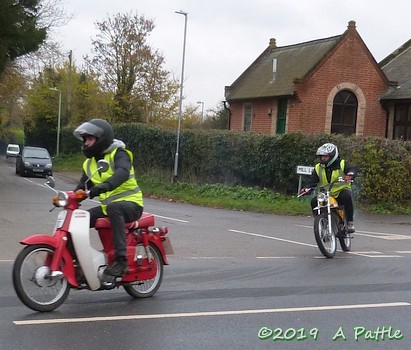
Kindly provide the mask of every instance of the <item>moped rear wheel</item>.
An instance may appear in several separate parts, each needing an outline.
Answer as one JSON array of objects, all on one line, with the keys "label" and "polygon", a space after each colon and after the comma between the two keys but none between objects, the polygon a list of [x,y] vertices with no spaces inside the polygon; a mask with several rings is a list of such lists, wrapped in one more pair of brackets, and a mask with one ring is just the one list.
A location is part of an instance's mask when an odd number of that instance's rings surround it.
[{"label": "moped rear wheel", "polygon": [[[132,284],[125,285],[124,288],[127,293],[131,296],[135,298],[145,298],[153,296],[158,290],[162,282],[163,276],[163,260],[161,254],[156,246],[150,244],[148,248],[149,249],[149,253],[154,260],[156,268],[156,274],[154,278],[148,280],[138,281]],[[143,245],[139,243],[136,247],[138,254],[142,255],[143,259],[148,258]]]},{"label": "moped rear wheel", "polygon": [[351,250],[351,239],[352,239],[349,233],[345,232],[343,233],[341,233],[341,235],[339,237],[340,244],[343,251],[347,251],[346,252]]},{"label": "moped rear wheel", "polygon": [[46,245],[33,245],[31,246],[26,246],[18,255],[14,263],[12,275],[14,288],[16,293],[19,298],[25,305],[33,310],[41,312],[48,312],[53,310],[60,306],[66,299],[69,293],[70,289],[67,279],[62,276],[59,278],[52,278],[50,272],[50,265],[55,249]]},{"label": "moped rear wheel", "polygon": [[330,235],[328,226],[329,224],[328,216],[326,213],[322,213],[315,217],[314,224],[314,231],[315,239],[320,251],[325,257],[329,258],[333,258],[336,253],[336,231],[337,229],[335,224],[331,223],[332,227],[332,232]]},{"label": "moped rear wheel", "polygon": [[347,232],[346,227],[346,225],[345,227],[342,221],[341,224],[341,229],[338,236],[339,240],[342,250],[346,252],[351,250],[351,246],[352,244],[351,240],[352,240],[351,234]]}]

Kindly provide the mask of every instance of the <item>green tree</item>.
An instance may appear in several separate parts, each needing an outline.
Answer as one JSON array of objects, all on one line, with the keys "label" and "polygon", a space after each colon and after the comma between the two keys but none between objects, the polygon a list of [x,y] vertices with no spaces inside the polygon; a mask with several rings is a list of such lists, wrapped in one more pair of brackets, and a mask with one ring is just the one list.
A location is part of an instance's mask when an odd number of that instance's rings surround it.
[{"label": "green tree", "polygon": [[154,28],[154,22],[136,14],[118,14],[101,22],[97,22],[96,26],[99,31],[96,38],[92,43],[95,54],[93,58],[86,57],[86,61],[90,69],[99,75],[101,83],[113,96],[115,102],[112,119],[119,122],[144,122],[156,115],[163,114],[166,109],[176,109],[176,97],[179,85],[170,77],[170,73],[163,68],[164,58],[148,44],[148,37]]},{"label": "green tree", "polygon": [[225,130],[229,129],[229,111],[225,108],[224,107],[223,102],[216,107],[216,109],[212,109],[207,112],[209,112],[203,124],[203,128],[208,129],[216,129]]},{"label": "green tree", "polygon": [[12,0],[2,0],[0,3],[0,77],[8,63],[13,61],[17,58],[31,52],[36,51],[46,38],[47,32],[47,28],[39,25],[39,10],[41,0],[22,0],[18,1]]}]

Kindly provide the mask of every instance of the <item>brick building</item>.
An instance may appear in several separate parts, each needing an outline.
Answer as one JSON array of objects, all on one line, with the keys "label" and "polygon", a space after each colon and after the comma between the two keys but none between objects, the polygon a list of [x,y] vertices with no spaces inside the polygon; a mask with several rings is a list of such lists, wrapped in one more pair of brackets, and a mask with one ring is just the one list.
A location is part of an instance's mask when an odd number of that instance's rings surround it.
[{"label": "brick building", "polygon": [[356,23],[350,20],[346,31],[341,35],[283,47],[277,47],[275,39],[270,39],[269,45],[263,52],[225,91],[225,97],[231,111],[230,122],[230,130],[275,134],[300,131],[310,134],[322,133],[337,133],[347,135],[393,137],[394,116],[390,116],[381,99],[384,95],[389,102],[389,93],[392,84],[363,41],[356,29]]},{"label": "brick building", "polygon": [[387,112],[387,137],[390,138],[409,140],[411,141],[411,40],[408,41],[379,63],[381,67],[390,81],[390,86],[387,92],[381,98],[382,103],[384,108]]}]

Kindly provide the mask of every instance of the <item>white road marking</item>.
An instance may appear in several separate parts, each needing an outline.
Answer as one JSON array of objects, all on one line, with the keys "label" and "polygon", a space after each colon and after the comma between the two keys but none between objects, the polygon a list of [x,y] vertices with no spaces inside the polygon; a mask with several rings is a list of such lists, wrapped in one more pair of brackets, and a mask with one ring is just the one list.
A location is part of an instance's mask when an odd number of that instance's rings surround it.
[{"label": "white road marking", "polygon": [[297,257],[289,256],[282,257],[280,256],[273,256],[271,257],[255,257],[258,259],[293,259]]},{"label": "white road marking", "polygon": [[[289,243],[317,248],[317,245],[308,244],[306,243],[289,240],[270,236],[237,230],[229,229],[230,232],[238,233],[257,237],[275,240],[284,242]],[[372,258],[401,258],[401,255],[393,255],[385,254],[381,252],[373,251],[367,251],[363,252],[355,251],[354,252],[350,251],[351,252],[345,252],[348,254],[365,257]],[[269,258],[273,259],[282,257],[259,257],[267,259]],[[301,226],[300,224],[296,226]],[[398,251],[397,253],[401,254]],[[318,258],[320,257],[315,257]]]},{"label": "white road marking", "polygon": [[155,214],[152,214],[159,218],[161,218],[175,221],[185,223],[189,223],[189,221],[180,219],[172,218],[168,217]]},{"label": "white road marking", "polygon": [[[390,240],[411,240],[411,236],[406,235],[396,234],[381,232],[368,231],[356,230],[355,235],[367,237],[377,238],[381,239]],[[300,227],[312,229],[312,226],[303,225],[297,224],[295,224],[295,226]]]},{"label": "white road marking", "polygon": [[242,231],[237,230],[229,229],[230,232],[238,233],[252,236],[269,239],[290,243],[306,246],[313,247],[317,247],[316,245],[300,242],[285,239],[259,234]]},{"label": "white road marking", "polygon": [[371,258],[402,258],[402,256],[398,255],[389,255],[381,253],[371,252],[354,252],[350,251],[352,252],[348,252],[348,254],[354,255]]},{"label": "white road marking", "polygon": [[[153,214],[154,216],[159,218],[166,219],[179,222],[185,223],[189,223],[189,221],[185,220],[168,217],[155,214]],[[26,178],[22,178],[25,180],[31,183],[42,187],[47,189],[51,189],[50,188],[43,184],[39,183],[37,183],[29,179]],[[89,200],[96,203],[100,203],[100,201],[88,198],[88,200]]]},{"label": "white road marking", "polygon": [[153,319],[179,318],[190,317],[199,317],[222,316],[257,314],[299,312],[322,311],[338,310],[361,309],[376,308],[399,307],[410,306],[411,304],[407,302],[394,302],[392,303],[364,304],[350,305],[317,306],[305,307],[276,308],[272,309],[257,309],[225,311],[196,312],[161,314],[139,315],[110,316],[100,317],[91,317],[56,319],[40,319],[36,320],[14,321],[13,322],[16,326],[29,325],[57,324],[66,323],[77,323],[92,322],[115,321],[134,320]]}]

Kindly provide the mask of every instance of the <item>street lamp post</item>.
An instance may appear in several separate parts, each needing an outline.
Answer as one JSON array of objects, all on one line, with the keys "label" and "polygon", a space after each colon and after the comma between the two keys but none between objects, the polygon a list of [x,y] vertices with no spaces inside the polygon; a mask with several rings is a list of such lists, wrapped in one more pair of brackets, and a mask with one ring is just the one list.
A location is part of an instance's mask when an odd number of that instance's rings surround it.
[{"label": "street lamp post", "polygon": [[175,179],[178,175],[178,162],[179,154],[180,132],[181,128],[182,110],[183,91],[184,77],[185,54],[186,41],[187,21],[187,19],[188,13],[184,12],[180,10],[181,11],[175,11],[175,13],[183,15],[185,17],[184,34],[183,48],[182,61],[182,68],[180,86],[180,91],[179,110],[178,119],[177,140],[175,157],[174,170],[174,177]]},{"label": "street lamp post", "polygon": [[57,132],[56,151],[56,156],[60,155],[59,154],[60,135],[61,116],[61,103],[62,95],[61,90],[54,87],[49,89],[53,91],[59,92],[59,98],[58,117]]},{"label": "street lamp post", "polygon": [[197,104],[201,104],[201,108],[202,106],[201,111],[202,121],[204,121],[204,102],[202,101],[198,101]]}]

